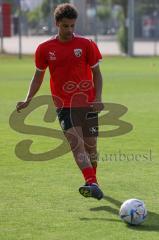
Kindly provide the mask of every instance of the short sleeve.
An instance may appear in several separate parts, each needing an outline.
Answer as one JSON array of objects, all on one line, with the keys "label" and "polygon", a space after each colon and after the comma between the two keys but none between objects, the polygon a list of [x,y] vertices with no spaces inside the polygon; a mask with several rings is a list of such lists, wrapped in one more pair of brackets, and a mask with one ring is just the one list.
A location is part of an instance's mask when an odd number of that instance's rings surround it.
[{"label": "short sleeve", "polygon": [[98,65],[99,61],[103,60],[102,59],[102,56],[96,44],[96,43],[91,40],[90,39],[87,51],[87,58],[88,64],[89,64],[91,68],[93,68]]},{"label": "short sleeve", "polygon": [[35,55],[35,64],[37,69],[41,71],[45,71],[48,65],[46,57],[44,53],[44,50],[40,44],[36,50]]}]

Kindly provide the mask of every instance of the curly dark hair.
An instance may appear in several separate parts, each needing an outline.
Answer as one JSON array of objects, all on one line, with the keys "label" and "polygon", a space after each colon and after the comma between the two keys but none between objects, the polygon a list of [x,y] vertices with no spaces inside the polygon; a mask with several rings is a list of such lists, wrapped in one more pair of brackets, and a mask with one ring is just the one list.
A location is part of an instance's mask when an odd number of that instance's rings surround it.
[{"label": "curly dark hair", "polygon": [[67,3],[63,3],[65,4],[59,4],[55,9],[54,13],[54,17],[57,22],[62,20],[64,18],[73,19],[77,19],[78,15],[78,12],[74,5]]}]

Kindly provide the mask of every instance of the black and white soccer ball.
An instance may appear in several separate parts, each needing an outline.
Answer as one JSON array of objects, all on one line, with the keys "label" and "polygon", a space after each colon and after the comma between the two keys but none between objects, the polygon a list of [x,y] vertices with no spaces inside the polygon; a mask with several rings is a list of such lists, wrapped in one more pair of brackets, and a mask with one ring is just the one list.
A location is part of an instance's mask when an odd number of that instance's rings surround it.
[{"label": "black and white soccer ball", "polygon": [[130,200],[126,200],[121,206],[119,213],[120,218],[125,222],[131,225],[139,225],[144,222],[147,216],[147,210],[145,205],[144,202],[138,199],[128,199]]}]

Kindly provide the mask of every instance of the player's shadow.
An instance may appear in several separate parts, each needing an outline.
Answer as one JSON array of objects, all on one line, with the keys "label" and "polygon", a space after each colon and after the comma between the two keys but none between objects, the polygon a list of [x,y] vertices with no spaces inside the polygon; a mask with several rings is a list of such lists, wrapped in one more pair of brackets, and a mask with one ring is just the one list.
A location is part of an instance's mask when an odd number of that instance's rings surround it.
[{"label": "player's shadow", "polygon": [[[159,214],[149,211],[148,210],[148,215],[147,219],[143,225],[136,226],[126,225],[126,227],[134,231],[154,231],[159,232]],[[90,211],[94,211],[95,212],[100,211],[104,211],[108,212],[117,216],[119,216],[119,209],[122,203],[118,200],[114,199],[113,198],[109,196],[105,196],[104,199],[112,204],[113,204],[118,208],[114,208],[110,206],[102,206],[94,208],[90,208]],[[81,218],[80,220],[88,221],[91,220],[101,220],[105,221],[118,222],[122,223],[123,222],[119,219],[103,218]]]}]

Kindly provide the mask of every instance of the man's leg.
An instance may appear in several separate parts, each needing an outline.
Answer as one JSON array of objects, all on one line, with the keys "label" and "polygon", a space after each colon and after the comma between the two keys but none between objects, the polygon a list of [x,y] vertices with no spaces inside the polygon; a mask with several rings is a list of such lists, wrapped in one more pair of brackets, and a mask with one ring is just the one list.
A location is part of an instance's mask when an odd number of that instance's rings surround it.
[{"label": "man's leg", "polygon": [[89,155],[86,151],[85,149],[84,142],[82,125],[83,121],[83,111],[78,109],[78,111],[74,110],[72,110],[70,115],[70,109],[65,108],[63,109],[58,109],[57,112],[60,124],[64,132],[66,138],[70,145],[74,158],[76,162],[83,174],[86,184],[83,186],[79,188],[79,193],[85,197],[91,197],[95,198],[99,200],[103,197],[103,193],[102,192],[99,188],[97,184],[96,176],[90,160]]},{"label": "man's leg", "polygon": [[92,166],[89,156],[85,149],[84,142],[83,138],[82,129],[81,127],[72,127],[65,132],[65,136],[67,139],[69,143],[75,160],[78,166],[82,172],[86,182],[90,184],[95,183],[97,182],[93,167]]},{"label": "man's leg", "polygon": [[95,173],[96,175],[97,165],[98,160],[97,147],[97,137],[84,137],[84,141],[85,151],[88,153],[89,157],[90,160]]},{"label": "man's leg", "polygon": [[99,187],[98,186],[94,169],[89,158],[89,154],[87,153],[85,149],[83,136],[81,127],[76,127],[68,129],[65,133],[65,135],[69,143],[76,162],[79,167],[81,170],[85,179],[86,184],[83,186],[79,188],[79,193],[85,197],[91,197],[95,198],[99,200],[103,198],[103,194]]}]

